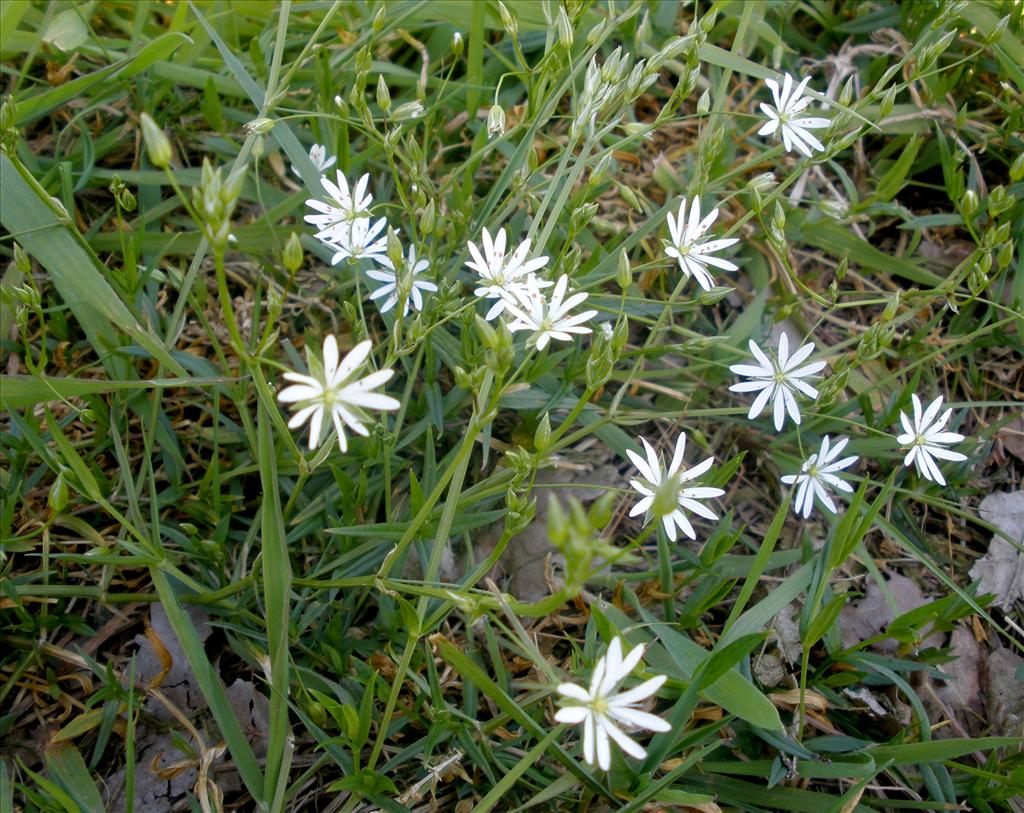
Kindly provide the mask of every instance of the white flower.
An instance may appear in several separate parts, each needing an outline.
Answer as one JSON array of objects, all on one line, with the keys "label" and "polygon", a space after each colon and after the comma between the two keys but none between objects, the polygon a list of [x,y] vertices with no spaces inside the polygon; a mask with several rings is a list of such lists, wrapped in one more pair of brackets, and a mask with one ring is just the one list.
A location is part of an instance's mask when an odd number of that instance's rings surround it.
[{"label": "white flower", "polygon": [[966,455],[944,448],[950,444],[962,442],[965,437],[959,433],[942,431],[952,414],[952,408],[948,408],[940,417],[939,412],[944,401],[940,395],[923,411],[921,402],[916,394],[912,394],[913,414],[913,421],[901,410],[900,419],[904,432],[896,440],[903,446],[911,447],[904,460],[904,465],[909,466],[914,463],[920,475],[941,485],[945,486],[946,482],[934,458],[960,462],[968,459]]},{"label": "white flower", "polygon": [[311,376],[288,371],[283,377],[293,384],[280,391],[277,397],[282,403],[295,404],[298,410],[289,421],[288,428],[293,429],[310,420],[309,449],[315,449],[320,443],[326,416],[330,417],[337,433],[339,446],[343,452],[347,450],[347,441],[344,429],[346,425],[357,434],[366,436],[370,433],[363,423],[370,422],[364,409],[397,410],[401,403],[390,396],[371,391],[386,383],[393,376],[394,370],[386,369],[373,372],[359,380],[354,376],[370,354],[371,343],[368,339],[357,345],[339,362],[338,343],[332,334],[324,340],[322,366],[312,359],[307,348]]},{"label": "white flower", "polygon": [[664,674],[651,678],[632,689],[615,695],[617,687],[636,667],[643,655],[644,646],[635,646],[623,659],[621,637],[612,641],[605,656],[598,661],[594,669],[588,690],[571,683],[561,683],[556,692],[575,703],[561,708],[555,713],[555,720],[561,723],[574,724],[583,723],[583,753],[585,762],[590,765],[598,764],[602,770],[608,771],[611,765],[610,740],[614,740],[626,753],[638,759],[646,757],[646,750],[625,733],[620,725],[660,732],[670,731],[671,727],[667,722],[652,714],[640,710],[635,706],[656,693],[667,679]]},{"label": "white flower", "polygon": [[423,311],[423,301],[421,290],[437,292],[437,285],[432,282],[416,279],[416,275],[430,267],[428,261],[424,259],[417,260],[415,246],[410,244],[403,274],[396,273],[393,264],[385,255],[376,260],[390,270],[372,269],[366,272],[370,278],[385,283],[371,294],[370,299],[387,298],[380,307],[380,313],[386,313],[398,303],[400,293],[404,292],[404,305],[403,316],[408,316],[411,305],[418,311]]},{"label": "white flower", "polygon": [[837,461],[836,459],[850,441],[844,437],[830,447],[830,438],[826,435],[823,439],[819,451],[808,458],[802,465],[800,474],[781,476],[782,482],[789,485],[798,484],[794,500],[794,511],[805,518],[810,516],[815,496],[833,514],[837,513],[836,506],[826,490],[827,486],[849,493],[853,491],[852,486],[834,474],[848,467],[857,461],[857,456],[850,456]]},{"label": "white flower", "polygon": [[[544,267],[548,261],[547,255],[526,261],[531,245],[531,240],[526,240],[518,246],[511,256],[506,257],[506,235],[504,227],[500,229],[493,240],[485,227],[482,232],[483,254],[473,242],[468,242],[468,247],[473,259],[467,262],[467,266],[478,274],[483,284],[474,291],[475,295],[496,300],[485,317],[488,321],[494,319],[504,311],[506,296],[530,274]],[[545,281],[541,287],[545,287],[551,284]]]},{"label": "white flower", "polygon": [[812,151],[825,151],[825,146],[807,130],[829,127],[830,123],[829,119],[810,117],[798,117],[811,102],[811,98],[802,95],[811,77],[806,77],[794,88],[794,78],[790,75],[785,73],[781,90],[777,81],[772,79],[765,80],[774,97],[775,108],[762,102],[759,107],[770,119],[758,130],[758,135],[771,135],[781,128],[781,135],[787,152],[791,152],[794,147],[807,157],[812,157]]},{"label": "white flower", "polygon": [[[323,145],[315,144],[311,148],[309,154],[310,160],[319,173],[323,173],[337,162],[335,156],[326,157],[326,149]],[[298,167],[292,165],[293,172],[301,177]]]},{"label": "white flower", "polygon": [[360,218],[345,224],[339,224],[331,230],[329,238],[321,238],[324,244],[335,251],[330,264],[335,265],[347,258],[353,259],[366,258],[381,262],[386,259],[387,245],[387,235],[382,233],[387,223],[387,218],[381,217],[374,222],[369,218]]},{"label": "white flower", "polygon": [[737,270],[738,266],[731,262],[711,255],[740,241],[736,238],[728,238],[708,241],[702,239],[718,217],[719,211],[716,207],[701,221],[700,199],[697,195],[693,200],[687,217],[686,197],[681,201],[677,220],[670,211],[667,217],[672,242],[665,241],[666,253],[669,257],[676,258],[680,268],[687,277],[694,276],[701,287],[708,292],[715,283],[707,269],[709,265],[729,271]]},{"label": "white flower", "polygon": [[777,358],[771,360],[751,339],[749,346],[758,365],[739,364],[730,366],[731,372],[753,379],[733,385],[729,389],[735,392],[745,392],[760,391],[752,404],[747,419],[753,419],[759,415],[770,399],[774,399],[773,406],[774,425],[777,431],[781,431],[787,411],[794,422],[799,425],[801,418],[795,395],[797,390],[812,399],[817,399],[818,391],[803,379],[820,372],[827,365],[824,360],[800,366],[816,350],[813,342],[802,346],[790,357],[788,347],[788,335],[783,332],[780,338]]},{"label": "white flower", "polygon": [[646,460],[634,451],[627,449],[627,455],[642,475],[643,480],[631,480],[630,485],[644,497],[632,508],[629,515],[634,516],[650,511],[660,518],[670,540],[676,541],[676,526],[690,539],[696,539],[696,533],[682,509],[686,509],[709,520],[717,520],[717,515],[699,501],[723,495],[725,490],[715,487],[683,485],[708,471],[715,459],[710,456],[697,465],[687,470],[682,469],[686,440],[685,433],[680,432],[673,457],[667,470],[651,445],[645,438],[639,437],[647,454]]},{"label": "white flower", "polygon": [[372,202],[372,195],[367,192],[370,176],[366,173],[359,179],[351,192],[346,178],[339,169],[336,173],[337,185],[325,177],[321,178],[321,183],[331,202],[324,202],[314,198],[308,199],[306,204],[321,214],[311,214],[304,217],[305,221],[318,228],[319,232],[316,236],[320,239],[334,239],[333,231],[336,226],[345,225],[360,218],[369,208]]},{"label": "white flower", "polygon": [[596,310],[590,310],[574,315],[568,314],[571,309],[585,300],[589,294],[581,292],[565,298],[569,278],[564,274],[558,280],[549,300],[541,289],[543,283],[532,273],[523,284],[514,288],[506,294],[505,307],[515,319],[508,324],[508,329],[513,332],[524,330],[532,331],[537,350],[542,351],[552,339],[570,341],[573,334],[588,334],[592,332],[591,328],[580,324],[598,314]]}]

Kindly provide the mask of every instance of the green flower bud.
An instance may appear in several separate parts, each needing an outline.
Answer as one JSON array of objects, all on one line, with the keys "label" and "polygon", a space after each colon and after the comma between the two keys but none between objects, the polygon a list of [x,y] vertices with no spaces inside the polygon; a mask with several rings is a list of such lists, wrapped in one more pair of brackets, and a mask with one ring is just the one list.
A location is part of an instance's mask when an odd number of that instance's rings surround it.
[{"label": "green flower bud", "polygon": [[595,202],[580,205],[572,212],[570,227],[572,235],[578,235],[586,226],[597,212],[599,205]]},{"label": "green flower bud", "polygon": [[383,3],[375,15],[372,24],[372,30],[376,33],[381,31],[384,27],[386,20],[386,4]]},{"label": "green flower bud", "polygon": [[499,136],[503,135],[505,131],[506,121],[505,113],[501,106],[496,104],[491,107],[488,113],[487,120],[487,127],[488,137]]},{"label": "green flower bud", "polygon": [[283,248],[282,255],[283,264],[288,271],[294,273],[300,268],[303,262],[303,249],[298,234],[292,231]]},{"label": "green flower bud", "polygon": [[624,294],[628,289],[632,281],[632,272],[627,250],[624,248],[620,250],[617,265],[617,283]]},{"label": "green flower bud", "polygon": [[545,413],[541,419],[536,429],[534,437],[534,446],[535,450],[538,455],[543,455],[549,447],[551,439],[551,427],[548,413]]},{"label": "green flower bud", "polygon": [[144,112],[140,117],[140,121],[143,139],[150,162],[156,167],[165,168],[169,166],[173,153],[171,144],[165,133],[156,123],[149,114]]},{"label": "green flower bud", "polygon": [[1016,157],[1012,163],[1009,172],[1011,180],[1015,182],[1020,181],[1024,176],[1024,151],[1021,151]]},{"label": "green flower bud", "polygon": [[275,121],[267,117],[259,117],[250,121],[245,125],[245,129],[250,133],[256,135],[263,135],[269,133],[275,125]]},{"label": "green flower bud", "polygon": [[559,43],[563,48],[567,50],[571,49],[574,39],[574,34],[572,25],[564,6],[560,6],[556,21],[556,25]]},{"label": "green flower bud", "polygon": [[391,98],[389,90],[385,81],[383,75],[379,75],[376,90],[376,97],[379,107],[386,112],[391,108]]},{"label": "green flower bud", "polygon": [[696,113],[699,115],[706,115],[710,109],[710,89],[706,89],[699,98],[696,107]]},{"label": "green flower bud", "polygon": [[896,86],[891,86],[885,93],[880,103],[879,112],[879,118],[883,119],[889,116],[893,109],[897,90]]},{"label": "green flower bud", "polygon": [[397,273],[401,274],[405,264],[402,246],[395,230],[390,226],[388,227],[386,244],[388,257]]},{"label": "green flower bud", "polygon": [[464,50],[464,38],[460,32],[456,31],[453,35],[450,48],[456,60],[460,58]]},{"label": "green flower bud", "polygon": [[515,38],[518,33],[518,21],[513,17],[504,3],[498,0],[498,9],[502,24],[509,36]]},{"label": "green flower bud", "polygon": [[980,207],[980,202],[977,193],[973,190],[967,190],[961,197],[959,205],[962,213],[966,220],[972,219],[977,213]]},{"label": "green flower bud", "polygon": [[419,222],[419,229],[420,235],[424,238],[433,233],[436,223],[436,216],[434,199],[432,197],[427,203],[422,212]]},{"label": "green flower bud", "polygon": [[1014,245],[1012,241],[1007,241],[1002,244],[998,250],[997,259],[997,265],[1000,270],[1004,269],[1009,265],[1012,260],[1014,251]]},{"label": "green flower bud", "polygon": [[31,271],[31,261],[28,255],[20,245],[16,241],[13,245],[14,266],[24,275],[29,275]]}]

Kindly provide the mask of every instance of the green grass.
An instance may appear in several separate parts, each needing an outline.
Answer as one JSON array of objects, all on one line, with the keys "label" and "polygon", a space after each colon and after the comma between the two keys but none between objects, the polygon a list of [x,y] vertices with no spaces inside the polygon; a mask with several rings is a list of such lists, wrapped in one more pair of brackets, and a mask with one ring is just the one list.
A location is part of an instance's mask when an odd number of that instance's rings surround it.
[{"label": "green grass", "polygon": [[[165,742],[164,762],[211,772],[154,809],[331,810],[749,810],[1022,810],[1021,735],[983,703],[974,717],[931,701],[951,666],[948,632],[970,629],[984,660],[994,648],[1024,651],[1019,614],[996,609],[967,575],[994,533],[976,509],[987,493],[1019,490],[1023,468],[998,435],[1021,409],[1024,308],[1024,36],[1021,4],[1007,0],[872,2],[460,2],[7,2],[0,4],[0,221],[2,232],[0,487],[0,736],[0,812],[105,810],[113,792],[147,786],[146,746]],[[367,263],[336,266],[303,217],[320,183],[308,149],[322,143],[351,182],[369,172],[375,210],[430,262],[426,309],[397,319],[368,298]],[[537,352],[480,316],[466,242],[501,227],[549,257],[548,277],[566,274],[609,329]],[[584,682],[615,634],[645,645],[644,672],[669,676],[656,707],[675,729],[646,739],[646,760],[616,756],[608,774],[584,763],[578,729],[553,723],[560,681]],[[386,391],[403,403],[340,451],[333,438],[311,452],[276,399],[285,370],[301,370],[329,333],[347,349],[369,337],[375,367],[395,369]],[[726,490],[693,543],[627,516],[639,434],[669,454],[679,430],[689,437],[687,461],[716,458],[704,483]],[[815,344],[829,368],[799,427],[745,418],[751,397],[728,391],[751,338],[764,347],[776,324]],[[726,255],[740,265],[706,294],[665,255],[666,215],[694,196],[722,211],[712,234],[741,241]],[[895,435],[912,395],[946,398],[968,462],[943,463],[944,488],[906,468]],[[809,160],[758,134],[770,77],[808,75],[826,151]],[[795,472],[825,434],[851,437],[853,494],[801,521],[779,476]],[[536,602],[515,595],[493,566],[526,528],[546,530],[567,565]],[[886,575],[910,576],[929,599],[854,647],[843,643],[844,609],[874,583],[895,607]],[[159,671],[139,672],[158,604],[175,639],[160,646],[186,660],[192,699],[173,713]],[[198,214],[204,163],[240,180],[227,246],[212,244]],[[620,82],[587,127],[585,75],[618,49],[651,83]],[[166,172],[142,136],[141,114],[151,115],[174,151]],[[776,686],[764,683],[760,664],[792,645],[799,651]],[[257,728],[235,701],[240,680],[267,701]],[[564,492],[590,482],[606,496],[581,505]],[[871,693],[888,711],[872,716],[844,689]],[[779,641],[785,610],[793,610],[796,638]],[[304,251],[296,265],[285,248],[295,234]]]}]

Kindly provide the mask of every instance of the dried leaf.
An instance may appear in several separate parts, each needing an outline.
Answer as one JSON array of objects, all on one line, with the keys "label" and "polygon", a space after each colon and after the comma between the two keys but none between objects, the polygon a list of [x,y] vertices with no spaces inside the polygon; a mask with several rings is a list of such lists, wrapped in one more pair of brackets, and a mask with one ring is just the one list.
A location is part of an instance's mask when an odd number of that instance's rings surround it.
[{"label": "dried leaf", "polygon": [[993,605],[1007,611],[1011,610],[1016,601],[1024,598],[1024,553],[1020,550],[1024,543],[1024,491],[991,494],[984,499],[979,508],[980,516],[1015,541],[1015,545],[999,534],[994,535],[987,553],[973,565],[969,575],[978,582],[978,594],[994,594],[996,598]]}]

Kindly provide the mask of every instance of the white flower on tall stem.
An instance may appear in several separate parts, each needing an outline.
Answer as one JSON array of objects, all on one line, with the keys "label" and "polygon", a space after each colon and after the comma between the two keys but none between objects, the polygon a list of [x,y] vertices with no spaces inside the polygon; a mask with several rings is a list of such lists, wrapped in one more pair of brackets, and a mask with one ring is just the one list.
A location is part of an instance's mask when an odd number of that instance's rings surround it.
[{"label": "white flower on tall stem", "polygon": [[824,360],[802,365],[815,350],[813,342],[804,345],[790,356],[788,336],[784,331],[780,338],[777,356],[770,359],[751,339],[749,346],[757,365],[742,364],[729,366],[732,372],[752,380],[733,384],[729,389],[735,392],[747,392],[760,391],[752,404],[747,417],[752,420],[758,416],[767,404],[773,398],[773,417],[776,430],[781,432],[787,412],[796,424],[801,424],[801,417],[796,398],[797,391],[814,400],[818,397],[818,390],[803,379],[819,373],[827,364]]},{"label": "white flower on tall stem", "polygon": [[[326,156],[326,148],[322,145],[318,144],[314,144],[309,151],[309,156],[310,160],[319,173],[323,173],[336,163],[336,156]],[[292,168],[293,172],[301,177],[301,174],[297,166],[293,165]]]},{"label": "white flower on tall stem", "polygon": [[367,276],[385,284],[376,289],[369,297],[374,300],[387,297],[379,307],[381,315],[394,307],[404,293],[403,317],[408,315],[412,306],[418,311],[423,311],[423,299],[421,291],[437,292],[437,284],[426,280],[416,279],[417,275],[426,270],[430,266],[426,259],[417,259],[415,246],[410,244],[402,273],[396,272],[390,259],[384,255],[376,260],[389,270],[375,269],[367,270]]},{"label": "white flower on tall stem", "polygon": [[[515,287],[522,284],[524,278],[544,267],[550,258],[543,256],[527,260],[531,245],[529,238],[522,242],[510,256],[506,256],[506,233],[504,228],[500,229],[493,239],[485,227],[482,231],[483,253],[472,241],[467,243],[472,259],[465,264],[478,274],[482,284],[474,292],[476,296],[496,300],[484,318],[490,322],[504,311],[506,298]],[[540,283],[543,288],[551,284],[546,281]]]},{"label": "white flower on tall stem", "polygon": [[835,474],[857,462],[858,456],[850,456],[837,460],[849,441],[843,437],[830,446],[830,438],[826,435],[823,439],[819,451],[811,456],[803,463],[799,474],[782,476],[781,481],[788,485],[797,484],[794,500],[794,511],[805,518],[809,518],[816,497],[828,511],[835,514],[838,510],[828,492],[827,487],[850,493],[854,490],[851,485]]},{"label": "white flower on tall stem", "polygon": [[913,463],[920,475],[941,485],[947,484],[934,458],[958,462],[967,460],[967,455],[944,448],[951,444],[962,442],[965,437],[961,434],[943,430],[952,414],[952,408],[948,408],[940,417],[939,415],[943,402],[942,396],[937,396],[926,409],[922,409],[922,403],[916,394],[912,394],[913,420],[901,410],[900,419],[904,432],[896,438],[903,447],[910,447],[903,464],[908,467]]},{"label": "white flower on tall stem", "polygon": [[766,83],[771,90],[776,107],[760,102],[760,109],[768,116],[768,120],[758,131],[758,135],[772,135],[779,129],[787,153],[795,148],[805,156],[811,157],[814,151],[822,152],[826,147],[808,130],[828,127],[830,123],[829,119],[814,117],[799,117],[811,101],[811,97],[802,95],[811,77],[806,77],[794,88],[794,79],[790,74],[784,74],[781,90],[777,80],[767,79]]},{"label": "white flower on tall stem", "polygon": [[535,342],[538,351],[542,351],[552,339],[569,342],[574,334],[588,334],[592,332],[591,328],[581,324],[597,315],[597,310],[589,310],[573,315],[568,312],[588,298],[588,293],[579,292],[565,298],[569,279],[565,274],[559,278],[549,299],[542,289],[542,282],[532,273],[523,284],[513,287],[505,296],[505,307],[514,319],[508,324],[508,329],[513,332],[527,330],[533,333],[531,340]]},{"label": "white flower on tall stem", "polygon": [[313,198],[307,200],[306,204],[320,214],[305,215],[305,221],[318,228],[319,232],[316,236],[320,239],[333,239],[335,226],[345,226],[358,219],[365,219],[365,214],[372,203],[372,195],[367,191],[370,178],[369,174],[364,174],[356,183],[354,189],[350,189],[348,181],[339,169],[336,173],[336,184],[326,177],[321,178],[321,184],[330,200],[326,202]]},{"label": "white flower on tall stem", "polygon": [[288,423],[289,429],[294,429],[309,421],[309,449],[316,449],[321,442],[324,429],[329,427],[325,420],[329,416],[337,433],[338,443],[342,452],[347,451],[346,426],[358,435],[367,436],[369,432],[365,425],[371,421],[364,410],[397,410],[401,404],[395,398],[373,391],[387,382],[395,372],[390,369],[377,370],[359,380],[356,375],[370,354],[371,342],[367,339],[356,346],[340,361],[337,341],[333,335],[328,335],[324,341],[322,364],[312,358],[307,347],[310,376],[290,371],[282,376],[293,384],[278,392],[278,400],[297,410]]},{"label": "white flower on tall stem", "polygon": [[597,764],[602,770],[609,771],[611,764],[610,742],[614,741],[624,752],[637,759],[646,757],[646,750],[623,731],[622,726],[659,732],[670,731],[671,725],[656,715],[638,709],[637,705],[655,694],[668,678],[663,675],[652,677],[634,688],[615,695],[616,690],[640,662],[646,647],[639,645],[622,657],[622,638],[616,637],[609,646],[606,655],[596,663],[588,689],[572,683],[561,683],[556,691],[573,704],[561,707],[554,716],[557,722],[569,724],[583,724],[583,754],[585,762],[590,765]]},{"label": "white flower on tall stem", "polygon": [[360,218],[345,224],[340,224],[331,229],[329,238],[321,237],[323,244],[335,252],[331,260],[331,265],[336,265],[344,259],[356,259],[365,258],[380,262],[387,258],[387,234],[383,232],[387,224],[387,219],[382,217],[373,222],[370,218]]},{"label": "white flower on tall stem", "polygon": [[729,271],[737,270],[738,266],[730,261],[712,255],[739,242],[738,238],[726,238],[715,240],[702,239],[718,217],[719,210],[715,207],[702,221],[699,196],[695,196],[687,213],[686,197],[681,200],[677,220],[670,211],[667,218],[672,241],[665,241],[666,255],[677,260],[680,268],[688,278],[691,274],[706,292],[714,286],[714,281],[708,270],[708,265]]},{"label": "white flower on tall stem", "polygon": [[683,460],[686,442],[685,433],[680,432],[672,459],[667,469],[649,442],[644,437],[639,438],[646,451],[646,459],[632,450],[626,451],[628,457],[639,471],[643,479],[630,480],[630,484],[643,498],[632,507],[629,516],[635,516],[649,512],[661,521],[670,540],[676,541],[676,525],[689,539],[696,539],[696,533],[683,509],[710,520],[716,520],[718,516],[700,501],[724,495],[724,490],[716,487],[687,485],[691,481],[707,472],[714,462],[714,457],[709,457],[690,469],[683,469]]}]

